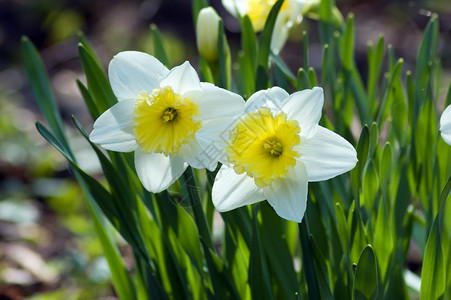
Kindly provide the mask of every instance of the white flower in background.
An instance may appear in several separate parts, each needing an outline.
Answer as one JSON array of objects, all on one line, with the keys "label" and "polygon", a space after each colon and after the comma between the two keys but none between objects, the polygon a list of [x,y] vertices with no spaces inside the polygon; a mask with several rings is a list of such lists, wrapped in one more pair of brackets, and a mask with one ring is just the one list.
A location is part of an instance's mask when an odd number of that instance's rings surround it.
[{"label": "white flower in background", "polygon": [[[301,22],[303,18],[301,12],[303,6],[306,0],[285,0],[278,14],[274,28],[271,43],[271,48],[274,53],[278,54],[288,39],[288,34],[289,30],[293,25]],[[275,0],[222,0],[222,3],[229,13],[236,17],[241,16],[248,15],[252,23],[255,32],[260,32],[263,28],[270,11],[273,6],[277,1]]]},{"label": "white flower in background", "polygon": [[306,207],[308,182],[326,180],[353,169],[358,159],[354,147],[342,137],[318,124],[321,117],[324,100],[322,88],[317,87],[290,95],[284,90],[278,87],[274,87],[268,90],[256,92],[246,103],[245,113],[232,130],[231,137],[227,146],[228,162],[222,166],[214,182],[212,193],[213,202],[217,210],[226,211],[267,199],[278,215],[286,219],[298,222],[302,221]]},{"label": "white flower in background", "polygon": [[447,144],[451,145],[451,105],[446,108],[442,114],[440,121],[440,127],[441,135],[443,139]]},{"label": "white flower in background", "polygon": [[197,47],[199,52],[204,59],[208,61],[216,61],[218,58],[218,42],[219,24],[220,18],[216,12],[212,7],[206,7],[199,11],[196,27]]},{"label": "white flower in background", "polygon": [[222,154],[221,151],[206,151],[210,148],[224,149],[226,142],[220,136],[243,111],[244,101],[241,96],[207,83],[201,83],[196,72],[188,62],[169,70],[153,56],[140,52],[129,51],[120,53],[114,57],[109,66],[110,83],[119,102],[101,115],[94,123],[94,129],[90,135],[90,140],[108,150],[123,152],[135,151],[135,167],[139,178],[146,189],[152,192],[159,192],[167,188],[176,181],[189,165],[195,168],[207,168],[214,171]]}]

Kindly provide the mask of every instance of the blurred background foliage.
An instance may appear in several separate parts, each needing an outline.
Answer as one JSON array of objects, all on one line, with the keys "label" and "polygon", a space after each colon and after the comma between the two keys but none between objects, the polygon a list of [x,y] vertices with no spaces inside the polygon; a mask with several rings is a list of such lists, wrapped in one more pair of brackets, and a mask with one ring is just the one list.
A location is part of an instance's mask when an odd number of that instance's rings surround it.
[{"label": "blurred background foliage", "polygon": [[[194,27],[191,14],[191,2],[187,0],[110,1],[106,0],[41,0],[37,1],[17,0],[0,0],[0,299],[20,299],[27,297],[34,299],[108,299],[115,296],[109,284],[109,270],[95,235],[79,189],[68,170],[66,161],[37,133],[34,123],[43,119],[38,114],[24,73],[19,50],[20,37],[26,35],[36,45],[42,56],[64,118],[68,120],[74,114],[89,131],[93,123],[75,83],[77,78],[85,82],[78,57],[78,33],[83,32],[92,43],[105,68],[114,54],[126,50],[152,51],[153,47],[149,24],[156,23],[162,33],[171,65],[176,65],[188,59],[195,67],[198,62]],[[354,13],[356,28],[356,59],[361,74],[366,74],[366,50],[368,41],[376,42],[380,34],[384,34],[386,42],[392,45],[398,56],[404,58],[406,69],[412,69],[422,33],[432,13],[438,13],[440,24],[439,55],[442,59],[443,73],[442,82],[449,82],[451,74],[451,7],[448,0],[399,1],[337,0],[337,6],[345,17],[350,12]],[[305,29],[309,34],[309,50],[311,66],[317,69],[321,66],[322,49],[318,40],[318,27],[313,18],[305,18],[301,24],[291,31],[290,40],[280,54],[294,72],[302,65],[302,33]],[[210,1],[224,21],[233,56],[239,48],[240,37],[238,21],[228,14],[218,0]],[[70,138],[82,168],[93,174],[100,173],[97,162],[81,138]],[[421,256],[412,249],[409,261],[413,270],[420,265]],[[121,249],[127,263],[132,264],[130,250],[123,243]],[[67,126],[69,135],[74,126]]]}]

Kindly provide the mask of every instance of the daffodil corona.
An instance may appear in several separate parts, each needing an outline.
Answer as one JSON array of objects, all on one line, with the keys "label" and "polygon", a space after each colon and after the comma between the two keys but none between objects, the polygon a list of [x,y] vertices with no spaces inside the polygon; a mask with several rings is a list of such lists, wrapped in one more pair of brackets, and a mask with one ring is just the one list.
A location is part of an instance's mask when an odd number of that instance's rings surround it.
[{"label": "daffodil corona", "polygon": [[[285,43],[288,37],[288,31],[293,25],[302,21],[302,8],[305,2],[309,2],[313,0],[285,0],[281,7],[278,15],[276,21],[271,42],[271,48],[275,53],[279,52]],[[222,0],[224,7],[233,15],[237,17],[239,15],[241,16],[248,15],[250,19],[255,32],[261,31],[272,8],[277,1],[275,0]]]},{"label": "daffodil corona", "polygon": [[451,145],[451,105],[444,110],[440,119],[440,127],[441,135],[443,139],[447,144]]},{"label": "daffodil corona", "polygon": [[133,117],[133,129],[136,139],[137,144],[143,153],[162,153],[166,155],[176,155],[184,144],[188,142],[194,137],[196,132],[202,127],[201,121],[197,119],[199,112],[198,105],[193,102],[190,98],[183,98],[178,94],[175,93],[171,87],[166,87],[162,89],[154,89],[151,94],[144,92],[139,95],[135,102]]},{"label": "daffodil corona", "polygon": [[123,152],[135,151],[135,166],[138,176],[146,189],[152,192],[159,192],[169,187],[184,172],[187,167],[215,169],[220,157],[225,155],[226,142],[222,136],[223,132],[242,114],[244,107],[244,100],[238,95],[207,83],[200,82],[196,72],[188,62],[169,70],[154,57],[140,52],[129,51],[120,53],[114,57],[109,66],[109,75],[112,88],[119,102],[101,115],[94,124],[94,129],[90,135],[90,140],[108,150]]},{"label": "daffodil corona", "polygon": [[321,117],[323,102],[323,90],[317,87],[289,95],[282,88],[275,87],[265,91],[260,91],[251,96],[246,103],[245,113],[231,131],[230,138],[227,148],[228,161],[222,166],[215,180],[212,193],[214,206],[220,211],[226,211],[267,199],[279,215],[285,219],[301,222],[306,208],[308,181],[320,181],[329,179],[352,169],[357,161],[356,152],[352,145],[340,136],[318,124]]},{"label": "daffodil corona", "polygon": [[256,111],[250,112],[241,120],[238,123],[233,130],[231,140],[227,147],[227,152],[229,160],[237,174],[241,174],[245,172],[254,179],[256,185],[262,188],[279,178],[286,178],[288,169],[296,164],[296,159],[300,154],[294,149],[300,142],[300,128],[296,120],[288,121],[285,113],[280,112],[275,116],[271,113],[270,109],[263,107]]}]

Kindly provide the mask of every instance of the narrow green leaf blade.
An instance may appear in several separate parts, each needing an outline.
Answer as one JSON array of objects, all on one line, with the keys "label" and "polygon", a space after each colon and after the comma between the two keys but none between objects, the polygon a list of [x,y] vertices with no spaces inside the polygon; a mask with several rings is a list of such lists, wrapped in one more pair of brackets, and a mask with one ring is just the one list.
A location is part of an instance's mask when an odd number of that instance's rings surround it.
[{"label": "narrow green leaf blade", "polygon": [[56,137],[61,142],[61,147],[65,149],[71,157],[72,155],[63,130],[63,124],[54,96],[51,90],[51,87],[49,79],[43,63],[36,48],[27,37],[22,37],[21,50],[22,57],[26,73],[30,83],[31,88],[39,108],[41,112],[44,116]]},{"label": "narrow green leaf blade", "polygon": [[423,261],[423,265],[421,277],[421,284],[420,291],[421,299],[426,299],[435,300],[440,298],[445,292],[445,286],[446,280],[444,258],[441,243],[440,231],[438,218],[436,217],[433,222],[431,230],[427,241],[425,253]]},{"label": "narrow green leaf blade", "polygon": [[277,16],[282,5],[285,0],[278,0],[274,5],[271,10],[266,20],[266,22],[260,36],[259,41],[259,48],[258,59],[259,65],[263,67],[266,71],[268,67],[268,62],[270,53],[270,49],[273,32]]},{"label": "narrow green leaf blade", "polygon": [[155,24],[151,24],[150,27],[151,32],[152,36],[154,56],[164,65],[169,68],[170,66],[169,60],[166,49],[165,49],[162,37],[160,32],[158,28]]}]

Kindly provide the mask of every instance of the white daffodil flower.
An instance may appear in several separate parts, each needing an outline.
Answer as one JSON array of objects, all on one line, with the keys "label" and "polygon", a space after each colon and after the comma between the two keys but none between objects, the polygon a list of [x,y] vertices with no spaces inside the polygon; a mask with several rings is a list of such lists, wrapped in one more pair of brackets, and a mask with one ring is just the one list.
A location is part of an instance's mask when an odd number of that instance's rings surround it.
[{"label": "white daffodil flower", "polygon": [[[289,29],[295,24],[301,23],[303,17],[301,11],[305,2],[309,2],[313,0],[285,0],[278,14],[274,28],[271,43],[271,48],[274,53],[278,54],[286,42],[288,38]],[[236,17],[241,16],[248,15],[253,26],[255,32],[260,32],[263,28],[270,11],[273,6],[277,1],[275,0],[222,0],[223,5],[229,13]]]},{"label": "white daffodil flower", "polygon": [[353,146],[342,137],[318,124],[321,117],[324,100],[322,88],[316,87],[310,90],[304,90],[290,95],[284,90],[278,87],[274,87],[268,90],[256,92],[246,103],[245,113],[231,131],[231,137],[227,145],[228,162],[223,165],[218,173],[213,186],[212,195],[213,203],[218,211],[227,211],[267,199],[278,215],[286,219],[298,222],[302,221],[306,207],[308,182],[326,180],[348,171],[355,167],[357,160],[356,152]]},{"label": "white daffodil flower", "polygon": [[440,127],[441,135],[443,139],[447,144],[451,145],[451,105],[444,110],[440,119]]},{"label": "white daffodil flower", "polygon": [[166,189],[181,176],[189,164],[195,168],[207,168],[214,171],[227,141],[221,135],[244,110],[244,101],[241,96],[207,83],[200,82],[197,73],[188,62],[169,70],[153,56],[140,52],[129,51],[118,53],[109,64],[109,77],[112,88],[119,102],[102,114],[94,123],[94,129],[90,135],[90,140],[108,150],[123,152],[135,152],[135,167],[139,178],[146,189],[152,192],[159,192]]}]

